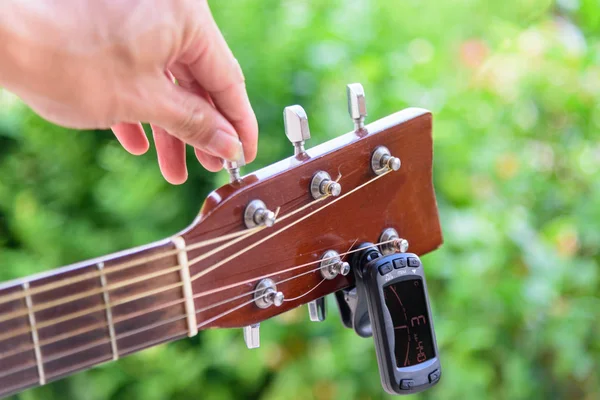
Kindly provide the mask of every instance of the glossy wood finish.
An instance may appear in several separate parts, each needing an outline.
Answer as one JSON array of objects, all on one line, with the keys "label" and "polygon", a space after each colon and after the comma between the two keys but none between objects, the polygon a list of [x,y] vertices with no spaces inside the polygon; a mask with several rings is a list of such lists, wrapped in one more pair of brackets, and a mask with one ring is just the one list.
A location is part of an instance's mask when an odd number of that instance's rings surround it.
[{"label": "glossy wood finish", "polygon": [[[222,187],[210,195],[197,221],[184,235],[187,242],[196,242],[243,229],[243,210],[252,199],[260,199],[273,210],[281,206],[280,215],[284,215],[313,201],[308,189],[313,175],[320,170],[326,171],[334,178],[341,173],[342,194],[376,177],[370,168],[371,155],[376,146],[384,145],[403,162],[401,169],[389,174],[285,231],[194,282],[194,293],[202,292],[318,260],[326,250],[333,249],[341,253],[348,251],[354,242],[377,242],[382,231],[388,227],[393,227],[410,242],[410,251],[421,255],[441,246],[442,238],[432,180],[432,120],[430,112],[420,109],[407,109],[366,126],[367,131],[358,135],[353,132],[309,150],[303,159],[291,158],[244,178],[242,182]],[[317,289],[294,301],[287,301],[280,307],[261,309],[252,304],[243,307],[203,327],[240,327],[261,321],[348,286],[353,282],[351,274],[321,283]],[[327,199],[289,220],[263,231],[192,267],[192,274],[207,268],[281,228],[334,199]],[[316,271],[277,286],[288,300],[303,295],[322,281],[320,273]],[[196,299],[197,309],[253,291],[257,280],[231,289]],[[249,295],[200,314],[199,323],[232,309],[251,299]],[[314,264],[299,270],[270,277],[276,282],[319,266]],[[208,249],[190,251],[190,258],[194,258]]]},{"label": "glossy wood finish", "polygon": [[[371,154],[376,146],[383,145],[402,160],[402,168],[341,199],[329,198],[281,222],[190,266],[192,276],[280,230],[287,229],[196,280],[192,284],[199,328],[240,327],[261,321],[353,284],[351,275],[323,282],[316,263],[290,272],[280,272],[295,266],[318,261],[326,250],[348,251],[354,243],[366,241],[376,242],[384,228],[393,227],[410,242],[410,251],[421,255],[433,250],[443,243],[432,182],[432,120],[429,112],[419,109],[408,109],[372,123],[359,133],[352,132],[309,150],[302,156],[288,158],[243,178],[241,182],[224,186],[209,195],[196,221],[180,234],[188,245],[234,232],[244,231],[243,214],[246,205],[253,199],[261,199],[273,210],[280,207],[280,218],[312,202],[309,190],[310,179],[319,170],[327,171],[334,178],[341,174],[342,195],[374,178],[370,165]],[[22,297],[7,302],[1,299],[23,292],[22,284],[29,281],[32,292],[49,284],[92,274],[91,278],[31,295],[32,306],[45,308],[34,312],[46,380],[50,381],[112,359],[115,355],[111,340],[115,341],[119,357],[153,345],[183,337],[188,331],[181,278],[173,244],[169,239],[157,243],[0,285],[0,397],[41,383],[25,301]],[[268,275],[276,282],[299,276],[277,286],[287,299],[281,307],[259,308],[253,304],[243,305],[253,299],[252,293],[261,276]],[[109,294],[115,335],[111,336],[105,306],[104,291]],[[190,261],[221,244],[188,251]],[[103,263],[106,276],[106,288],[95,272],[99,263]],[[139,265],[121,270],[122,264],[139,261]],[[333,202],[312,216],[305,218],[310,212]],[[15,312],[23,314],[7,320],[2,317]],[[137,283],[121,285],[137,278]],[[80,298],[64,302],[74,295]],[[22,332],[10,337],[10,332]]]}]

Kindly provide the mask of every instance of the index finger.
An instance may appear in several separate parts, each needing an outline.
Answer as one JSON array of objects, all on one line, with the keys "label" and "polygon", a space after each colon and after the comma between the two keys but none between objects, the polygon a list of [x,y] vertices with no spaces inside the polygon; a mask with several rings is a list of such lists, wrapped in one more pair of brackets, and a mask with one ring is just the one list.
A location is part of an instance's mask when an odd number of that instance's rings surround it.
[{"label": "index finger", "polygon": [[207,2],[202,2],[201,8],[204,8],[202,26],[199,36],[192,44],[183,61],[187,64],[191,73],[197,82],[208,92],[216,107],[235,128],[243,144],[246,160],[250,162],[256,157],[258,134],[258,126],[255,114],[250,104],[245,85],[245,79],[239,64],[233,55],[211,14]]}]

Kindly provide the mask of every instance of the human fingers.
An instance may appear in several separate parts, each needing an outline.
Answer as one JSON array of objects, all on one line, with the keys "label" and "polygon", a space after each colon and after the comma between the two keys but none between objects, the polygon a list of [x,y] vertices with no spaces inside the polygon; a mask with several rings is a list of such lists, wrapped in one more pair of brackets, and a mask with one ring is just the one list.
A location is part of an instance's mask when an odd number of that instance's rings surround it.
[{"label": "human fingers", "polygon": [[206,169],[211,172],[217,172],[221,170],[223,166],[222,160],[203,151],[195,148],[195,153],[198,160],[202,165]]},{"label": "human fingers", "polygon": [[157,84],[157,92],[160,94],[143,103],[143,107],[140,113],[143,119],[162,128],[172,135],[193,146],[215,156],[228,160],[235,160],[240,158],[239,152],[239,139],[230,123],[208,102],[203,98],[173,84],[169,79],[163,77]]},{"label": "human fingers", "polygon": [[125,149],[132,154],[137,155],[145,154],[149,147],[149,143],[145,133],[140,123],[120,123],[112,126],[111,128],[118,140]]},{"label": "human fingers", "polygon": [[170,183],[175,185],[184,183],[188,176],[186,164],[185,144],[179,139],[171,135],[164,129],[156,125],[151,124],[154,139],[157,152],[158,161],[161,172],[165,179]]},{"label": "human fingers", "polygon": [[207,3],[203,2],[201,6],[205,12],[201,13],[202,17],[201,26],[197,39],[192,41],[189,49],[186,53],[182,61],[188,65],[191,73],[197,81],[209,94],[216,107],[228,120],[233,125],[243,144],[246,159],[249,163],[256,157],[258,134],[258,126],[256,118],[249,101],[245,85],[245,80],[241,68],[224,39],[213,18]]}]

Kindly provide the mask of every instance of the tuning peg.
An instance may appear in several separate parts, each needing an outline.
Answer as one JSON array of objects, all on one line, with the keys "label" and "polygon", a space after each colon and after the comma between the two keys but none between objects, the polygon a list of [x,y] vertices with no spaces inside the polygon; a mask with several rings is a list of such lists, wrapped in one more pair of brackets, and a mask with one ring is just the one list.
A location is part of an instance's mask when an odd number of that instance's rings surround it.
[{"label": "tuning peg", "polygon": [[315,300],[308,303],[309,317],[311,321],[316,322],[321,322],[325,320],[326,316],[325,297],[320,298]]},{"label": "tuning peg", "polygon": [[393,228],[386,228],[382,233],[379,238],[379,242],[383,244],[378,246],[382,254],[387,255],[399,252],[404,253],[408,251],[409,243],[406,239],[400,238],[398,232]]},{"label": "tuning peg", "polygon": [[399,170],[401,166],[401,160],[397,157],[392,156],[388,148],[384,146],[378,146],[374,151],[372,155],[371,162],[371,169],[376,175],[380,175],[390,170],[395,171]]},{"label": "tuning peg", "polygon": [[318,199],[322,197],[330,195],[331,196],[336,197],[340,194],[342,189],[341,185],[337,182],[331,179],[331,176],[327,172],[323,171],[318,171],[313,177],[311,181],[310,188],[311,194],[314,199]]},{"label": "tuning peg", "polygon": [[300,105],[293,105],[285,108],[284,111],[284,118],[285,132],[287,137],[294,146],[294,153],[296,156],[305,152],[304,145],[306,140],[310,139],[310,133],[307,116],[305,111]]},{"label": "tuning peg", "polygon": [[355,130],[356,132],[364,128],[364,119],[367,115],[365,95],[363,86],[359,83],[347,84],[347,90],[348,110],[350,115],[354,122]]},{"label": "tuning peg", "polygon": [[240,180],[240,173],[239,168],[246,165],[242,144],[243,143],[239,142],[239,147],[237,153],[239,157],[235,160],[224,160],[224,168],[228,171],[230,178],[230,182],[232,183]]},{"label": "tuning peg", "polygon": [[260,200],[252,200],[245,209],[244,214],[244,222],[247,228],[252,228],[263,225],[267,227],[273,226],[275,222],[275,213],[267,208],[264,202]]},{"label": "tuning peg", "polygon": [[260,347],[260,323],[250,325],[243,328],[244,340],[248,349],[251,349]]}]

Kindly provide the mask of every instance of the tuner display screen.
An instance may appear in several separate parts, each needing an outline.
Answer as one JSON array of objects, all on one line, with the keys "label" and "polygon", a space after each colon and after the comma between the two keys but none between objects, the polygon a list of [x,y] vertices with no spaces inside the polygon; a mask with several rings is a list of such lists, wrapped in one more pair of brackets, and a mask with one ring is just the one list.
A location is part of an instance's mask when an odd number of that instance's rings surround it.
[{"label": "tuner display screen", "polygon": [[435,353],[423,284],[422,279],[412,279],[390,284],[384,287],[384,298],[392,319],[394,328],[395,346],[394,350],[397,368],[402,368],[418,364],[435,357]]}]

